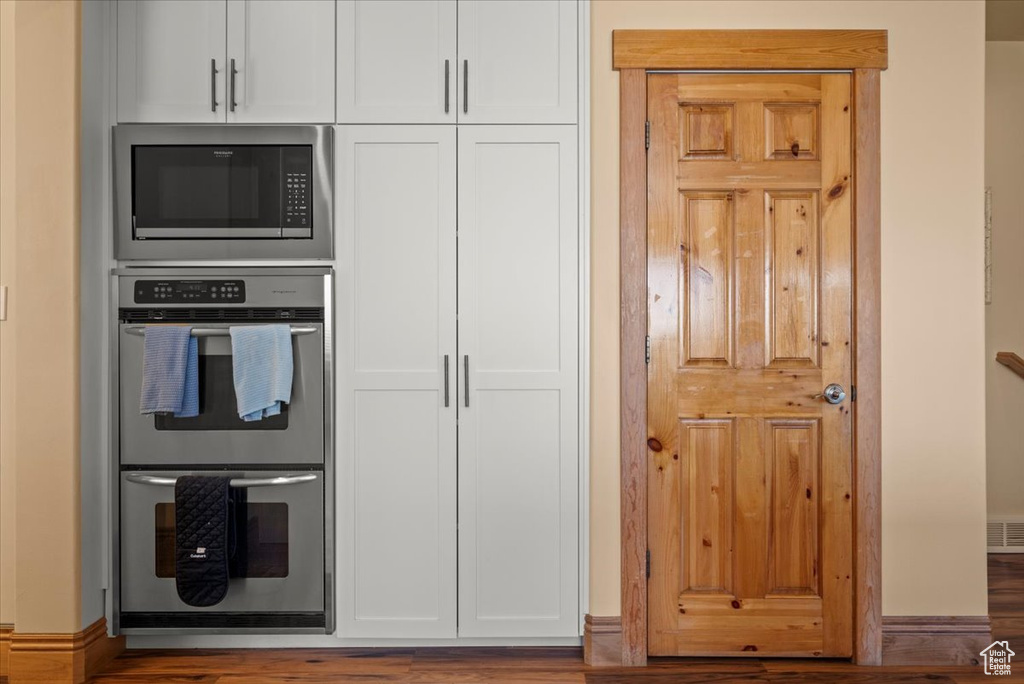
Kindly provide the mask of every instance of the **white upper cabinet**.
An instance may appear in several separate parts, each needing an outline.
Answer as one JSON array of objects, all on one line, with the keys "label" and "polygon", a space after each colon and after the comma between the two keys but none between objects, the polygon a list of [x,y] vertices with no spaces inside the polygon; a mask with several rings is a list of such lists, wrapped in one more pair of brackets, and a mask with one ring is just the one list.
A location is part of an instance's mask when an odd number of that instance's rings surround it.
[{"label": "white upper cabinet", "polygon": [[208,123],[224,122],[226,109],[225,35],[226,31],[226,6],[224,0],[148,0],[144,2],[120,0],[117,5],[117,121],[124,122],[178,123],[183,122]]},{"label": "white upper cabinet", "polygon": [[344,0],[338,4],[338,120],[343,123],[454,123],[456,119],[456,37],[457,17],[456,0]]},{"label": "white upper cabinet", "polygon": [[117,14],[117,121],[123,123],[329,123],[334,121],[335,0],[119,0]]},{"label": "white upper cabinet", "polygon": [[458,9],[459,47],[458,81],[460,102],[458,115],[460,123],[577,123],[577,4],[575,0],[460,0]]},{"label": "white upper cabinet", "polygon": [[577,0],[341,0],[338,4],[338,122],[343,123],[577,123]]},{"label": "white upper cabinet", "polygon": [[335,0],[228,0],[227,46],[228,122],[249,123],[332,123],[334,119],[335,46],[334,42]]}]

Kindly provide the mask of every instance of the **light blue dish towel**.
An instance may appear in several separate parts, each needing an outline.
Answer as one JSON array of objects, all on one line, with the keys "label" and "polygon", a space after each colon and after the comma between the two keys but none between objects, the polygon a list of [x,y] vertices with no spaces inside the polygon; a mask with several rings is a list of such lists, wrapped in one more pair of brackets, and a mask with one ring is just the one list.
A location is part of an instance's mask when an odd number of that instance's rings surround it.
[{"label": "light blue dish towel", "polygon": [[176,417],[194,417],[199,415],[198,382],[198,340],[191,335],[191,326],[161,326],[146,326],[145,333],[142,387],[140,409],[141,414],[171,413]]},{"label": "light blue dish towel", "polygon": [[255,326],[230,326],[233,361],[233,375],[238,413],[242,420],[249,422],[280,414],[282,403],[290,403],[293,375],[293,360],[290,324],[274,324]]}]

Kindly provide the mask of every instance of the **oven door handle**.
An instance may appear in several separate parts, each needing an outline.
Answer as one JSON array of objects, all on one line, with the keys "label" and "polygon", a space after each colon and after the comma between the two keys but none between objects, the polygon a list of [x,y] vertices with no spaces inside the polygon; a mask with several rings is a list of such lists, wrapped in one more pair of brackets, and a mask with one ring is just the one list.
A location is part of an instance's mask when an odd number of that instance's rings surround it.
[{"label": "oven door handle", "polygon": [[[315,481],[318,477],[318,473],[307,473],[299,475],[291,475],[267,478],[238,478],[230,480],[230,486],[240,488],[291,485]],[[126,475],[127,480],[134,483],[155,486],[174,486],[177,478],[160,477],[136,473]]]},{"label": "oven door handle", "polygon": [[[205,337],[230,336],[229,328],[211,328],[193,327],[191,333],[195,337]],[[314,327],[305,327],[291,326],[291,336],[298,336],[312,334],[318,332],[318,329]],[[137,336],[145,336],[145,329],[150,326],[142,325],[133,325],[123,328],[126,333]]]}]

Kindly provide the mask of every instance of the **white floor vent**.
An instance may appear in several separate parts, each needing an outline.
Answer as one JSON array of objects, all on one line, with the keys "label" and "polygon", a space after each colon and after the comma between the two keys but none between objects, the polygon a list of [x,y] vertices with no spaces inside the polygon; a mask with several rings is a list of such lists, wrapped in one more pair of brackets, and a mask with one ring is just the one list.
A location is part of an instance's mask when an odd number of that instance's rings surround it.
[{"label": "white floor vent", "polygon": [[1014,516],[989,519],[987,526],[987,545],[989,553],[1024,553],[1024,516]]}]

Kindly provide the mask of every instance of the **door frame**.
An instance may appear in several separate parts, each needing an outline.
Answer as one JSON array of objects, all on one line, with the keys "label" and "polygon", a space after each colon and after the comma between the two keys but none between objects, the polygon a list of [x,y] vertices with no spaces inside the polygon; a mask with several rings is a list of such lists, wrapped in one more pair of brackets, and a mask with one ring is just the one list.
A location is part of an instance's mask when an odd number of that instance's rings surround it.
[{"label": "door frame", "polygon": [[888,38],[886,30],[613,30],[613,66],[620,74],[620,349],[621,556],[622,665],[643,667],[647,661],[647,376],[646,349],[648,299],[647,292],[647,76],[649,71],[811,71],[842,70],[851,72],[853,123],[853,305],[854,353],[853,381],[854,563],[854,663],[880,666],[882,647],[881,580],[881,529],[880,170],[880,72],[888,67]]}]

